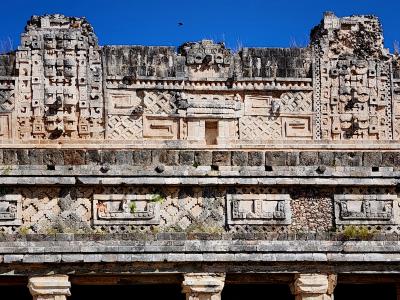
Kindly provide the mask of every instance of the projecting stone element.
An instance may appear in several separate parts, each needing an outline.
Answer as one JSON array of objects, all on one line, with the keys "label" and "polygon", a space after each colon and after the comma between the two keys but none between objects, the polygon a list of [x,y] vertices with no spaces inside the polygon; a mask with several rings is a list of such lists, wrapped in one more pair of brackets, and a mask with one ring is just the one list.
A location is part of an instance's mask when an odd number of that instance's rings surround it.
[{"label": "projecting stone element", "polygon": [[66,297],[71,295],[70,290],[71,285],[68,280],[68,276],[64,275],[55,275],[53,276],[35,277],[31,277],[29,280],[28,287],[31,294],[34,300],[66,300]]},{"label": "projecting stone element", "polygon": [[17,225],[21,225],[22,219],[21,221],[22,213],[22,199],[21,195],[15,194],[9,194],[6,192],[5,194],[0,196],[0,225],[5,226]]},{"label": "projecting stone element", "polygon": [[381,27],[377,18],[370,16],[348,17],[340,19],[330,13],[326,13],[323,22],[312,31],[312,43],[315,55],[319,58],[314,67],[314,72],[320,72],[321,80],[317,79],[314,92],[316,97],[315,108],[321,114],[317,116],[317,124],[321,126],[316,132],[316,138],[331,140],[354,139],[366,140],[370,139],[389,140],[393,138],[392,125],[392,104],[390,70],[390,55],[383,47],[383,40]]},{"label": "projecting stone element", "polygon": [[160,204],[163,200],[163,196],[159,194],[136,195],[114,194],[109,195],[105,194],[94,194],[93,206],[94,224],[99,225],[128,224],[159,224],[160,220]]},{"label": "projecting stone element", "polygon": [[336,275],[312,274],[297,274],[294,282],[291,286],[291,291],[295,296],[295,300],[329,300],[333,299],[333,292],[336,285]]},{"label": "projecting stone element", "polygon": [[99,138],[103,136],[103,106],[101,52],[92,28],[85,19],[66,17],[62,15],[49,15],[41,17],[34,16],[28,23],[25,33],[21,36],[21,45],[17,52],[16,67],[19,71],[19,91],[16,112],[17,130],[16,135],[21,139],[58,139]]},{"label": "projecting stone element", "polygon": [[354,194],[348,195],[335,195],[335,208],[336,224],[396,224],[398,216],[398,202],[397,195],[383,194],[374,195],[366,194]]},{"label": "projecting stone element", "polygon": [[225,274],[199,273],[188,273],[184,275],[184,280],[182,283],[182,292],[186,294],[186,300],[221,300],[221,293],[224,286]]},{"label": "projecting stone element", "polygon": [[291,224],[291,219],[290,196],[286,194],[227,194],[227,218],[228,224],[245,224],[254,225],[277,224]]}]

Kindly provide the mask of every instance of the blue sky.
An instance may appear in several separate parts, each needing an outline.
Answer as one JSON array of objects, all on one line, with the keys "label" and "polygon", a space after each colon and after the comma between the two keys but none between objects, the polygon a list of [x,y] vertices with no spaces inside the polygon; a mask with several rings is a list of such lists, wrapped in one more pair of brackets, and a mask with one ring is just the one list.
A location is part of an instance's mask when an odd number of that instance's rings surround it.
[{"label": "blue sky", "polygon": [[[321,20],[324,11],[332,11],[339,16],[355,14],[374,14],[380,17],[384,28],[385,46],[392,48],[393,42],[400,40],[400,0],[257,0],[185,0],[145,0],[139,1],[125,0],[17,0],[3,2],[0,21],[0,41],[11,39],[15,48],[19,43],[19,36],[30,16],[35,14],[60,13],[71,16],[86,16],[94,28],[101,45],[112,44],[117,45],[121,44],[164,45],[178,46],[184,42],[205,39],[212,39],[216,41],[223,41],[230,47],[235,49],[241,46],[278,47],[287,47],[295,43],[300,46],[307,45],[310,29]],[[177,26],[180,21],[184,26]]]}]

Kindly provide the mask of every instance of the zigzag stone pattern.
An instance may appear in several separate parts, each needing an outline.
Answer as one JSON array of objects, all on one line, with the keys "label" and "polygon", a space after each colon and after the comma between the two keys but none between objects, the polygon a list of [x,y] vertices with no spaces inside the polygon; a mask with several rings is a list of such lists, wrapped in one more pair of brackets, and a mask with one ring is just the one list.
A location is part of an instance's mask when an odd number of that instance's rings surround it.
[{"label": "zigzag stone pattern", "polygon": [[[310,45],[303,48],[242,48],[236,52],[210,40],[185,43],[179,47],[137,46],[100,46],[93,29],[86,19],[59,15],[34,16],[29,20],[16,50],[0,55],[0,289],[27,281],[33,299],[65,300],[72,293],[72,299],[105,298],[93,289],[89,298],[81,295],[74,285],[113,284],[113,297],[119,285],[144,284],[155,292],[154,282],[174,284],[191,300],[219,300],[230,294],[235,299],[232,286],[238,283],[269,289],[263,283],[276,283],[285,287],[288,295],[282,299],[310,300],[371,299],[366,296],[341,298],[344,282],[381,283],[400,299],[398,284],[400,243],[400,151],[400,56],[384,49],[381,25],[375,16],[336,17],[333,13],[325,13],[322,22],[311,31]],[[164,294],[156,298],[179,299],[172,295]],[[272,299],[282,297],[261,291]]]}]

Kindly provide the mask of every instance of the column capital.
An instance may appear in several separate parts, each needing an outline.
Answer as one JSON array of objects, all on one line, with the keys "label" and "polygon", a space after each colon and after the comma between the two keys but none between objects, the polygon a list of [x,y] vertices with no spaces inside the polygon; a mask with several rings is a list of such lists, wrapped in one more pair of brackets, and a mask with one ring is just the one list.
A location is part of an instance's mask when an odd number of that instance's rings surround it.
[{"label": "column capital", "polygon": [[184,276],[184,280],[182,283],[183,292],[188,294],[192,293],[217,294],[221,292],[224,286],[225,278],[225,274],[217,273],[185,273]]},{"label": "column capital", "polygon": [[[70,296],[70,289],[71,285],[68,279],[68,275],[55,275],[53,276],[47,276],[33,277],[29,278],[28,287],[31,294],[35,299],[39,298],[42,296],[54,296],[54,300],[58,296]],[[53,298],[47,297],[45,297],[51,299]]]},{"label": "column capital", "polygon": [[336,284],[336,280],[337,276],[333,274],[297,274],[293,283],[291,286],[291,290],[294,295],[322,294],[332,295]]}]

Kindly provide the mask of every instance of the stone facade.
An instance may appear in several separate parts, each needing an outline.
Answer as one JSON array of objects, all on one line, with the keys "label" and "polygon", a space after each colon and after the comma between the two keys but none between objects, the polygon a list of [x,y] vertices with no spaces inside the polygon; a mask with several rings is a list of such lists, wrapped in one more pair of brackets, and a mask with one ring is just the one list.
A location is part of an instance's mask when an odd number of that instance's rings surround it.
[{"label": "stone facade", "polygon": [[374,16],[337,17],[327,12],[321,23],[312,30],[310,46],[303,48],[244,48],[237,52],[208,40],[171,47],[129,46],[100,46],[92,27],[85,19],[58,15],[34,16],[28,22],[17,50],[0,55],[0,275],[29,276],[28,287],[34,299],[62,300],[71,294],[69,277],[88,275],[100,276],[175,274],[181,276],[182,290],[190,300],[221,299],[223,288],[233,274],[286,274],[295,299],[333,299],[335,286],[345,274],[400,273],[398,265],[400,222],[399,196],[400,160],[400,57],[384,49],[381,25]]}]

